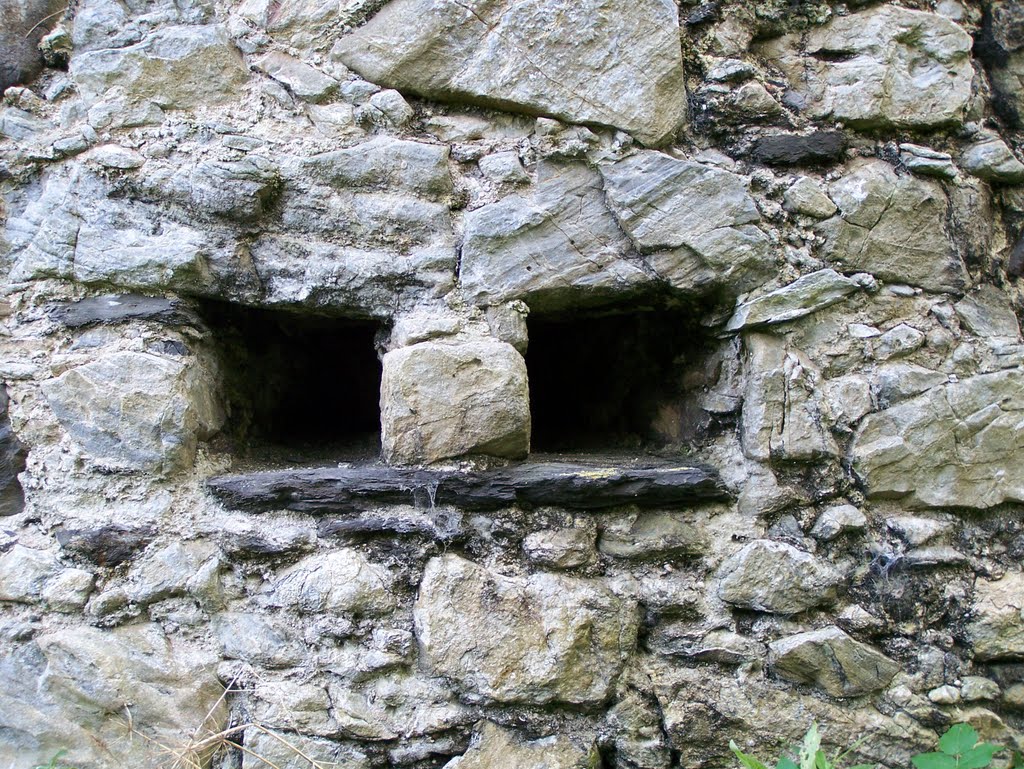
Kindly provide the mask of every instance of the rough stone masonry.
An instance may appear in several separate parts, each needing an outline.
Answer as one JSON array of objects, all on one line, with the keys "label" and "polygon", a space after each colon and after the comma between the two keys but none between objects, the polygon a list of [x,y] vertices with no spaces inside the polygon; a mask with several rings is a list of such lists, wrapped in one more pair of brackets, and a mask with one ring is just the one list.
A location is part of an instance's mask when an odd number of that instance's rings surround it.
[{"label": "rough stone masonry", "polygon": [[765,756],[793,742],[816,720],[832,748],[866,736],[857,760],[900,769],[952,722],[970,721],[987,740],[1024,749],[1024,291],[1024,8],[1013,0],[712,0],[75,0],[0,0],[0,728],[0,769],[30,769],[55,757],[78,769],[138,767],[401,769],[733,767],[729,740]]}]

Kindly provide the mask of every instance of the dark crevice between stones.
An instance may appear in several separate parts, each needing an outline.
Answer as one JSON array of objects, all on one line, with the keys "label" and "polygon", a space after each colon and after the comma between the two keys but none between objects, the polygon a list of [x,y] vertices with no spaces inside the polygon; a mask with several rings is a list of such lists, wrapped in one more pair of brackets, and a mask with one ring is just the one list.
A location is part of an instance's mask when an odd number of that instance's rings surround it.
[{"label": "dark crevice between stones", "polygon": [[526,357],[530,386],[533,449],[542,452],[656,451],[690,442],[695,436],[697,419],[689,393],[690,380],[714,347],[710,333],[699,324],[706,308],[696,303],[670,308],[618,306],[572,315],[531,314],[528,321],[529,345]]},{"label": "dark crevice between stones", "polygon": [[381,326],[374,322],[266,309],[210,301],[199,304],[199,312],[209,329],[213,349],[221,368],[228,419],[219,442],[243,464],[262,465],[310,463],[325,459],[370,459],[379,454],[381,366],[375,342]]},{"label": "dark crevice between stones", "polygon": [[12,430],[8,410],[9,398],[5,387],[0,384],[0,517],[18,514],[24,509],[24,493],[17,475],[25,469],[27,453]]}]

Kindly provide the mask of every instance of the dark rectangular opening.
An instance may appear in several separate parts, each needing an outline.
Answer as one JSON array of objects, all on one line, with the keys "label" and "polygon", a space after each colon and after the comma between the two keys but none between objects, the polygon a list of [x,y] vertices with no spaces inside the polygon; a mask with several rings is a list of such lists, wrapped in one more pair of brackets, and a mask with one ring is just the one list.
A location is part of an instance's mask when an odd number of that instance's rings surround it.
[{"label": "dark rectangular opening", "polygon": [[691,310],[647,310],[588,316],[529,317],[529,345],[526,357],[529,377],[532,425],[532,450],[543,452],[595,452],[657,448],[682,442],[687,433],[689,373],[700,364],[707,352],[706,334],[697,321],[698,315]]},{"label": "dark rectangular opening", "polygon": [[201,308],[204,319],[211,329],[223,374],[228,421],[224,434],[238,458],[298,462],[324,458],[370,458],[379,453],[381,365],[374,342],[380,325],[371,321],[344,319],[280,310],[270,310],[210,301]]}]

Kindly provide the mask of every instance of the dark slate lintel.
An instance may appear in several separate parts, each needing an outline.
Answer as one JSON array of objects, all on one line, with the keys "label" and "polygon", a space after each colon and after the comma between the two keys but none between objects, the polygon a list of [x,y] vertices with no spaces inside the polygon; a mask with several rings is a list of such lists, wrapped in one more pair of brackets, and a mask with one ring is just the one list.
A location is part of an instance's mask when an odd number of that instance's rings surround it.
[{"label": "dark slate lintel", "polygon": [[757,162],[773,166],[811,166],[830,165],[838,162],[844,157],[846,146],[846,137],[842,132],[833,130],[820,130],[806,135],[790,134],[779,134],[764,136],[756,141],[753,148],[753,158]]},{"label": "dark slate lintel", "polygon": [[704,466],[685,463],[605,464],[562,461],[534,462],[478,472],[465,472],[389,467],[382,464],[257,472],[216,477],[207,482],[210,490],[226,507],[256,513],[284,509],[313,514],[329,514],[358,511],[387,504],[448,505],[465,510],[491,510],[514,505],[548,505],[579,510],[594,510],[625,505],[650,507],[724,499],[727,495],[715,470]]},{"label": "dark slate lintel", "polygon": [[80,328],[94,325],[119,323],[131,321],[150,321],[173,325],[189,324],[198,321],[195,315],[181,305],[180,300],[129,294],[96,296],[73,302],[54,305],[49,310],[50,316],[55,320],[70,328]]}]

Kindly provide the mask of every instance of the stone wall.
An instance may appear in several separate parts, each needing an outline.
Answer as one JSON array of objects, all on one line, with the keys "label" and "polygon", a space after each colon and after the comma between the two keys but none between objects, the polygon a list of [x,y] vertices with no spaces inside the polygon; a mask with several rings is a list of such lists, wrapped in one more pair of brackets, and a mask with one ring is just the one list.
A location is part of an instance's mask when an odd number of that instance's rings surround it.
[{"label": "stone wall", "polygon": [[987,738],[1024,749],[1024,351],[1019,324],[1024,250],[1024,14],[1013,0],[866,2],[607,0],[79,0],[67,6],[34,0],[0,0],[0,270],[0,768],[29,769],[55,756],[80,769],[127,767],[594,767],[640,769],[732,766],[729,739],[764,753],[792,742],[817,720],[832,747],[866,736],[859,758],[897,768],[952,722],[971,721]]}]

